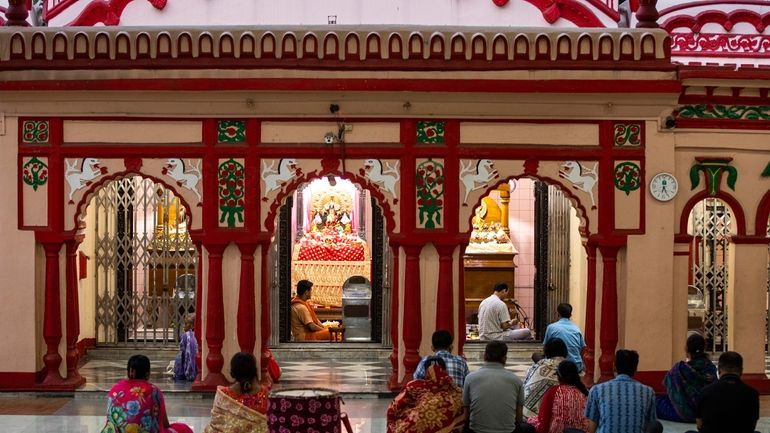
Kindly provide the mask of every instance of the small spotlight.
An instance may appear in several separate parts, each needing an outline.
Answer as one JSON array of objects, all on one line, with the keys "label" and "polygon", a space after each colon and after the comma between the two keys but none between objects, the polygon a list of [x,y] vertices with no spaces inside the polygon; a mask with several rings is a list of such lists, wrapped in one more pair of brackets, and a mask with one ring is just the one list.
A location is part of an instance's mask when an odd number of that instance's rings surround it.
[{"label": "small spotlight", "polygon": [[335,15],[329,15],[327,16],[328,24],[332,25],[337,23],[337,16]]},{"label": "small spotlight", "polygon": [[329,109],[330,113],[335,114],[339,112],[340,108],[338,104],[330,104]]},{"label": "small spotlight", "polygon": [[668,116],[665,120],[665,128],[668,129],[674,129],[676,126],[676,121],[674,117],[670,116]]},{"label": "small spotlight", "polygon": [[329,183],[332,187],[336,186],[336,177],[332,174],[331,173],[327,175],[327,179]]}]

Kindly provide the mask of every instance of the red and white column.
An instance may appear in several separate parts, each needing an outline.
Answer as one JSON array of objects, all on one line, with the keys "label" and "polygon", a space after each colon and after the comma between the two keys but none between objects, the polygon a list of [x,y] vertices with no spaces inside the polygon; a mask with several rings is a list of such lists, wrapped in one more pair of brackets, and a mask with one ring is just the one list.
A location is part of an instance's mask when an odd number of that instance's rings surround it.
[{"label": "red and white column", "polygon": [[257,247],[257,243],[239,243],[238,246],[241,256],[240,278],[237,317],[237,337],[240,351],[250,353],[254,352],[256,340],[256,306],[254,276],[254,254]]},{"label": "red and white column", "polygon": [[66,357],[67,375],[66,380],[67,384],[74,387],[78,387],[85,383],[85,378],[80,375],[78,369],[79,354],[77,346],[80,331],[79,314],[78,278],[77,273],[77,257],[78,247],[83,240],[83,236],[77,236],[65,241],[66,251],[66,266],[65,270],[66,292],[66,340],[67,350]]},{"label": "red and white column", "polygon": [[262,384],[269,386],[273,383],[268,371],[268,365],[273,356],[268,345],[271,333],[271,316],[269,293],[268,272],[269,263],[268,256],[270,243],[268,239],[260,244],[261,261],[260,288],[260,308],[261,312],[260,335],[260,363],[261,371],[260,376]]},{"label": "red and white column", "polygon": [[404,357],[403,362],[405,371],[404,382],[407,382],[413,379],[413,374],[420,360],[419,351],[422,335],[421,306],[420,294],[421,290],[420,279],[420,266],[419,262],[422,245],[405,245],[404,250],[406,255],[406,259],[404,275],[405,275],[403,328],[404,350]]},{"label": "red and white column", "polygon": [[453,254],[457,245],[435,245],[439,256],[438,284],[436,310],[436,330],[445,330],[454,334],[454,313],[453,272]]},{"label": "red and white column", "polygon": [[599,359],[600,377],[598,381],[602,382],[613,379],[614,375],[613,369],[615,352],[618,341],[618,305],[617,282],[617,255],[620,245],[598,245],[602,258],[602,290],[601,313],[600,341],[601,355]]},{"label": "red and white column", "polygon": [[393,279],[391,291],[391,331],[392,351],[389,357],[392,369],[388,382],[389,389],[394,390],[402,388],[399,379],[399,324],[400,296],[399,292],[400,286],[400,276],[399,259],[400,247],[396,244],[391,244],[393,260]]},{"label": "red and white column", "polygon": [[222,372],[224,361],[222,351],[224,336],[224,309],[223,292],[222,269],[223,253],[227,245],[223,243],[203,244],[208,254],[208,277],[206,307],[206,342],[208,349],[206,364],[208,372],[202,383],[207,388],[214,388],[219,385],[230,384]]},{"label": "red and white column", "polygon": [[58,350],[62,335],[62,326],[61,321],[59,253],[63,244],[58,241],[42,242],[45,253],[45,280],[44,303],[43,334],[46,345],[46,353],[43,358],[45,369],[45,377],[41,385],[48,387],[63,385],[64,381],[58,370],[63,360]]},{"label": "red and white column", "polygon": [[596,245],[592,243],[586,244],[587,260],[587,286],[585,316],[585,338],[586,346],[583,355],[585,374],[583,380],[587,386],[593,385],[594,381],[595,359],[595,340],[596,314],[596,259],[597,249]]},{"label": "red and white column", "polygon": [[195,330],[194,334],[196,338],[198,349],[195,360],[197,368],[197,374],[192,387],[198,388],[202,383],[201,379],[202,373],[202,333],[203,279],[203,254],[201,242],[193,240],[194,244],[197,251],[198,259],[196,267],[196,280],[195,311],[195,322],[194,324]]}]

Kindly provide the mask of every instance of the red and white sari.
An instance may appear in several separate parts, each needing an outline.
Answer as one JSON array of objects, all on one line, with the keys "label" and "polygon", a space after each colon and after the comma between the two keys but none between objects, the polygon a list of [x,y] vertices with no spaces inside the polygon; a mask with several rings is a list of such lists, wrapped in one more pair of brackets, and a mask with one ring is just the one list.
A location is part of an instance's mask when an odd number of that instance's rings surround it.
[{"label": "red and white sari", "polygon": [[465,420],[462,402],[462,391],[445,371],[436,365],[431,365],[426,371],[425,380],[414,380],[408,383],[404,389],[393,401],[387,411],[387,433],[446,433],[462,430]]}]

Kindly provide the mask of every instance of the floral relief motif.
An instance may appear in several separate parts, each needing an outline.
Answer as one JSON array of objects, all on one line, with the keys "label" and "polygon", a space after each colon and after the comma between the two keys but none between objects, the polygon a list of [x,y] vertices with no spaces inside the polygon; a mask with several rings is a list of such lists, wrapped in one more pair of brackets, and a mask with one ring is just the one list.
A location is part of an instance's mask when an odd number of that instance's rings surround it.
[{"label": "floral relief motif", "polygon": [[754,106],[734,105],[736,106],[698,104],[700,105],[687,105],[679,107],[678,116],[681,118],[713,119],[740,120],[770,120],[770,106]]},{"label": "floral relief motif", "polygon": [[22,168],[22,178],[24,183],[32,187],[35,192],[39,187],[45,185],[48,180],[48,167],[44,162],[33,156],[29,161],[24,164]]},{"label": "floral relief motif", "polygon": [[615,146],[640,146],[642,142],[641,129],[640,124],[634,123],[630,124],[614,124],[614,142]]},{"label": "floral relief motif", "polygon": [[246,141],[246,126],[245,121],[230,121],[222,120],[218,122],[218,137],[217,141],[220,143],[242,143]]},{"label": "floral relief motif", "polygon": [[641,169],[636,163],[630,162],[624,162],[616,165],[615,168],[614,182],[617,189],[624,191],[628,196],[631,192],[640,188],[641,184]]},{"label": "floral relief motif", "polygon": [[220,164],[218,171],[218,180],[220,219],[220,224],[225,223],[227,227],[231,228],[236,227],[236,218],[238,223],[243,223],[244,201],[244,182],[245,178],[243,165],[232,158]]},{"label": "floral relief motif", "polygon": [[23,129],[22,136],[23,143],[28,144],[48,143],[50,135],[49,121],[24,121],[22,128]]},{"label": "floral relief motif", "polygon": [[770,53],[770,35],[721,34],[713,34],[692,32],[694,33],[672,33],[672,54],[676,55],[693,54],[702,54],[707,52],[718,53],[750,53],[754,55],[758,55]]},{"label": "floral relief motif", "polygon": [[417,143],[421,144],[444,143],[444,136],[445,124],[441,121],[417,121]]},{"label": "floral relief motif", "polygon": [[444,172],[444,166],[440,163],[429,158],[417,165],[416,180],[416,185],[417,203],[419,214],[419,226],[429,229],[433,229],[442,226],[443,200],[445,175]]}]

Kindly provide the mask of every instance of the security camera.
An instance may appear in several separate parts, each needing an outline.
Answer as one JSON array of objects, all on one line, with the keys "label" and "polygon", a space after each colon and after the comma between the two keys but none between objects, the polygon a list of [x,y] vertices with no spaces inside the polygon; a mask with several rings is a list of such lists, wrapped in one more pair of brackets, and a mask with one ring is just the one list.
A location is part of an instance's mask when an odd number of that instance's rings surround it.
[{"label": "security camera", "polygon": [[338,112],[339,112],[339,105],[335,104],[330,104],[329,109],[330,113],[335,114]]},{"label": "security camera", "polygon": [[331,132],[327,132],[324,136],[323,140],[325,144],[330,145],[334,143],[335,141],[335,137],[333,133]]},{"label": "security camera", "polygon": [[674,117],[670,116],[669,116],[665,119],[665,123],[664,124],[666,129],[674,129],[676,126],[676,121]]}]

